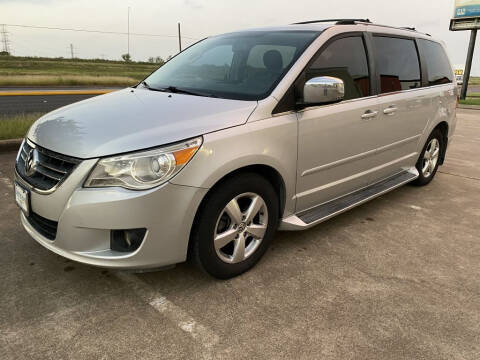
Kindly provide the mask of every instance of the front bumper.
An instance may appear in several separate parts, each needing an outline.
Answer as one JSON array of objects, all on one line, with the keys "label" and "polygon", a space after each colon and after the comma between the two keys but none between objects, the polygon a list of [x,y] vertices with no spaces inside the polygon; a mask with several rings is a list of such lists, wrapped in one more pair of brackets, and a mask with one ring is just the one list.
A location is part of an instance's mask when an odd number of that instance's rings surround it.
[{"label": "front bumper", "polygon": [[[120,188],[81,188],[82,181],[72,186],[73,179],[68,178],[54,193],[46,195],[31,192],[31,209],[37,214],[50,220],[59,221],[55,240],[50,240],[40,234],[22,212],[21,220],[25,229],[35,240],[48,249],[60,255],[75,261],[97,266],[124,269],[155,268],[186,261],[190,231],[196,211],[207,190],[199,188],[177,185],[167,183],[157,188],[145,191],[133,191]],[[147,232],[142,243],[138,249],[131,253],[117,252],[110,249],[110,230],[133,229],[135,228],[146,228]],[[85,176],[75,176],[80,169],[77,168],[73,175],[80,181]]]}]

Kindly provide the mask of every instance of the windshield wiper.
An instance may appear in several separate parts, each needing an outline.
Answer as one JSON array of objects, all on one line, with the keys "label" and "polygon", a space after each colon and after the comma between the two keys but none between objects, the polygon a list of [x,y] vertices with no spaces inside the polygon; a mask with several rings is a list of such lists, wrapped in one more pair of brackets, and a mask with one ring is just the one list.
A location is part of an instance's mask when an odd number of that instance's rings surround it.
[{"label": "windshield wiper", "polygon": [[218,98],[218,96],[217,95],[209,94],[210,93],[197,92],[184,89],[173,86],[169,86],[164,88],[154,88],[149,85],[146,81],[142,81],[141,83],[143,86],[149,90],[153,91],[166,92],[184,94],[196,96],[210,97],[214,98]]},{"label": "windshield wiper", "polygon": [[155,91],[163,92],[168,91],[162,88],[159,89],[151,87],[146,81],[142,81],[141,84],[147,89],[153,91]]},{"label": "windshield wiper", "polygon": [[180,88],[173,86],[169,86],[167,87],[158,89],[154,89],[154,90],[175,93],[197,96],[209,97],[218,98],[218,96],[216,95],[211,94],[207,93],[193,91]]}]

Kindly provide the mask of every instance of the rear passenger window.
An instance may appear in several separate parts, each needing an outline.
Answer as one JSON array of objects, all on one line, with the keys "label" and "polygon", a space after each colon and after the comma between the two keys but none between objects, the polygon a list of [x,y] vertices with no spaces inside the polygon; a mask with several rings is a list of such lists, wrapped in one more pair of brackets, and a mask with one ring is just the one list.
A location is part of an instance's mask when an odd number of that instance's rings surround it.
[{"label": "rear passenger window", "polygon": [[335,41],[328,46],[314,61],[306,71],[306,81],[314,77],[329,76],[335,77],[343,80],[345,87],[345,100],[359,98],[369,96],[370,92],[369,72],[366,52],[362,37],[347,37]]},{"label": "rear passenger window", "polygon": [[453,79],[453,72],[451,67],[447,56],[442,46],[435,42],[427,40],[420,39],[419,42],[420,46],[420,50],[422,53],[428,68],[428,82],[429,86],[452,83]]},{"label": "rear passenger window", "polygon": [[376,53],[376,63],[380,77],[381,93],[386,93],[412,89],[421,87],[421,78],[420,65],[417,50],[413,40],[380,36],[374,36],[374,42]]}]

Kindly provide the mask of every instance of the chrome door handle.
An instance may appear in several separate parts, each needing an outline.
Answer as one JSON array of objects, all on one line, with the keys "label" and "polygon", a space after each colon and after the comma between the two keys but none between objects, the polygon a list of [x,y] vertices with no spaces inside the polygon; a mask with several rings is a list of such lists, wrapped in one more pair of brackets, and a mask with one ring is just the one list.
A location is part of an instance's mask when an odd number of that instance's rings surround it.
[{"label": "chrome door handle", "polygon": [[374,118],[378,115],[378,111],[367,110],[361,117],[361,119],[365,120],[369,119]]},{"label": "chrome door handle", "polygon": [[398,108],[394,106],[389,106],[388,108],[384,109],[383,113],[387,115],[391,115],[395,114],[395,113],[398,109]]}]

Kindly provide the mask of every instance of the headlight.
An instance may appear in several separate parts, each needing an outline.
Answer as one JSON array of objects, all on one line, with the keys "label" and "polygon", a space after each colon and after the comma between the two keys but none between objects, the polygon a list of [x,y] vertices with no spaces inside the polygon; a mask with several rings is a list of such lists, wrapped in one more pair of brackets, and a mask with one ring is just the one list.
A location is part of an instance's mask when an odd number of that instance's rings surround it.
[{"label": "headlight", "polygon": [[194,155],[202,144],[202,138],[198,137],[178,144],[146,151],[111,157],[101,159],[96,165],[86,181],[83,187],[112,187],[116,186],[136,190],[149,189],[159,185],[169,180],[180,171],[183,167]]}]

